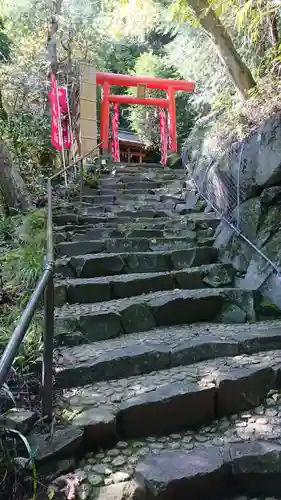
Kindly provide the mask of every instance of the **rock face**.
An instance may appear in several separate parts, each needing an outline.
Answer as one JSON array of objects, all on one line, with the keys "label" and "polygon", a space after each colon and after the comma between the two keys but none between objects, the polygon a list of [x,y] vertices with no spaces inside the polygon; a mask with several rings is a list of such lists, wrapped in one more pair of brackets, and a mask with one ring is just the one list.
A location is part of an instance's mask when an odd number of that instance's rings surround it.
[{"label": "rock face", "polygon": [[[223,115],[211,117],[199,126],[201,132],[194,131],[187,142],[184,158],[189,158],[187,165],[190,175],[199,190],[238,232],[233,231],[227,223],[221,223],[217,230],[215,246],[219,249],[224,262],[230,262],[243,274],[239,285],[245,288],[259,290],[268,303],[272,303],[281,309],[281,287],[279,279],[276,279],[281,265],[281,238],[280,234],[281,218],[281,112],[277,112],[241,141],[230,139],[219,141],[218,123],[223,124]],[[239,233],[247,239],[242,239]],[[277,312],[272,310],[273,316]]]}]

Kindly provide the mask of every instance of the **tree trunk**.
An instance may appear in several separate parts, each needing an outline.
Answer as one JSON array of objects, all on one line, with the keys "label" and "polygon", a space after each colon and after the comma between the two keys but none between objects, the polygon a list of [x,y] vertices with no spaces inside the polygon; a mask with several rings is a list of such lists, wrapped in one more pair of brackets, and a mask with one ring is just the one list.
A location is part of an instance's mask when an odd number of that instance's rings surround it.
[{"label": "tree trunk", "polygon": [[274,13],[269,16],[269,35],[272,47],[276,49],[277,49],[279,39],[277,21],[277,15],[278,14]]},{"label": "tree trunk", "polygon": [[0,119],[4,121],[6,121],[8,118],[8,116],[3,104],[2,91],[0,87]]},{"label": "tree trunk", "polygon": [[192,8],[202,27],[215,46],[222,61],[226,67],[230,76],[241,99],[243,100],[247,99],[249,90],[255,87],[256,84],[250,71],[244,63],[236,50],[230,37],[221,22],[217,17],[214,11],[210,7],[208,0],[187,0],[188,4]]},{"label": "tree trunk", "polygon": [[57,52],[57,42],[58,20],[58,16],[60,15],[62,6],[62,0],[52,0],[52,13],[50,23],[48,30],[47,45],[48,59],[50,63],[52,71],[56,74],[58,69]]},{"label": "tree trunk", "polygon": [[7,212],[10,213],[13,209],[24,212],[31,208],[32,205],[30,196],[28,191],[20,174],[14,165],[4,141],[0,137],[0,188]]}]

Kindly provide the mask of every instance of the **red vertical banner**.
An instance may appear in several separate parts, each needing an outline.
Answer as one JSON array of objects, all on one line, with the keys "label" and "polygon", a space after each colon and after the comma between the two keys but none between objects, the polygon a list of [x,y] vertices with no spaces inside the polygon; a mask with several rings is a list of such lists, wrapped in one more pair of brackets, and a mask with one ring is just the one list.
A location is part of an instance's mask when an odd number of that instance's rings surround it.
[{"label": "red vertical banner", "polygon": [[120,162],[120,151],[119,144],[118,131],[119,113],[118,104],[114,104],[113,110],[112,121],[112,148],[111,146],[112,152],[112,160],[116,162]]},{"label": "red vertical banner", "polygon": [[167,161],[167,130],[166,115],[165,111],[162,107],[159,114],[160,116],[160,129],[161,149],[161,163],[162,165],[166,165]]},{"label": "red vertical banner", "polygon": [[52,72],[50,77],[51,85],[51,89],[48,94],[51,112],[51,144],[57,149],[61,151],[62,149],[62,135],[61,131],[60,112],[59,102],[58,95],[57,83],[53,73]]},{"label": "red vertical banner", "polygon": [[72,143],[72,134],[70,120],[70,112],[68,102],[67,93],[67,89],[64,87],[62,87],[58,89],[58,96],[61,119],[62,136],[64,148],[68,149],[71,147]]}]

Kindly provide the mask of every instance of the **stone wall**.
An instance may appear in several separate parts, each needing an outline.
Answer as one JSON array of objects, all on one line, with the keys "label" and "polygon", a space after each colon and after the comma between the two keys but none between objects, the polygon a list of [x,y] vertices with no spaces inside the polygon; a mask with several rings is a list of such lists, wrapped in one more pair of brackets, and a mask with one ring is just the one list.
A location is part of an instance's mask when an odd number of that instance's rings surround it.
[{"label": "stone wall", "polygon": [[186,144],[183,153],[183,161],[199,192],[205,196],[222,216],[236,228],[269,259],[275,264],[275,270],[262,256],[223,220],[217,230],[215,246],[220,249],[222,261],[231,262],[240,273],[239,285],[246,288],[260,290],[266,300],[281,308],[281,282],[277,271],[281,266],[281,111],[277,112],[253,130],[241,140],[237,140],[230,134],[224,139],[219,132],[218,122],[223,123],[224,110],[196,125]]}]

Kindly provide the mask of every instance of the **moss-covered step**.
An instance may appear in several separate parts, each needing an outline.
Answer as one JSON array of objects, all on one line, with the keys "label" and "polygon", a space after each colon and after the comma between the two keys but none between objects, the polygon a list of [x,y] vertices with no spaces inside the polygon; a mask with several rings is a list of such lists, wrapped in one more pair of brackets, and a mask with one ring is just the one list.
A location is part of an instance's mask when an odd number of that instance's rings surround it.
[{"label": "moss-covered step", "polygon": [[62,259],[56,261],[56,272],[64,277],[81,278],[90,278],[121,274],[159,272],[184,269],[188,267],[214,263],[217,257],[217,250],[213,247],[203,247],[195,247],[188,249],[159,252],[111,253],[106,254],[102,253],[75,256]]},{"label": "moss-covered step", "polygon": [[103,340],[134,332],[139,332],[151,329],[157,326],[166,326],[205,321],[216,321],[224,323],[242,323],[246,321],[255,319],[254,299],[252,292],[230,288],[222,288],[210,289],[206,288],[201,290],[176,290],[156,292],[134,297],[101,302],[90,304],[81,304],[65,305],[55,310],[55,340],[57,344]]},{"label": "moss-covered step", "polygon": [[[54,371],[57,385],[64,388],[112,379],[117,379],[139,375],[167,369],[178,366],[187,366],[199,362],[229,356],[241,356],[241,363],[248,363],[249,355],[261,352],[277,350],[280,346],[281,338],[280,321],[278,327],[270,326],[267,321],[256,324],[237,324],[234,329],[232,325],[212,324],[174,326],[157,328],[144,332],[136,333],[109,340],[73,346],[67,346],[56,348],[54,354]],[[259,357],[255,358],[259,361]]]},{"label": "moss-covered step", "polygon": [[212,246],[214,239],[212,238],[205,238],[197,239],[196,231],[186,231],[186,236],[183,237],[173,236],[158,238],[114,238],[103,240],[93,240],[71,241],[58,243],[55,248],[57,256],[74,256],[104,252],[113,253],[156,251],[181,250],[187,249],[195,246]]},{"label": "moss-covered step", "polygon": [[177,271],[157,273],[127,274],[94,278],[67,279],[63,281],[57,281],[55,288],[55,302],[57,306],[61,306],[66,303],[70,304],[81,303],[91,303],[111,300],[112,299],[129,297],[162,290],[185,289],[197,289],[211,287],[231,287],[233,284],[235,272],[233,267],[228,264],[210,264]]},{"label": "moss-covered step", "polygon": [[[236,414],[241,411],[248,410],[262,404],[270,389],[276,389],[280,384],[280,353],[277,354],[279,364],[275,361],[276,351],[260,352],[257,359],[257,355],[247,355],[247,364],[241,360],[241,356],[219,357],[214,360],[200,362],[187,366],[179,366],[146,374],[82,385],[86,380],[81,378],[80,386],[66,387],[64,391],[60,392],[59,403],[63,416],[69,419],[70,424],[80,426],[85,425],[88,415],[88,423],[95,413],[100,414],[105,408],[116,422],[116,432],[120,439],[169,434],[171,432],[179,432],[185,429],[197,429],[202,425],[210,423],[217,418]],[[71,373],[69,381],[64,377],[64,382],[69,383],[71,379]],[[76,374],[76,382],[80,382]]]}]

